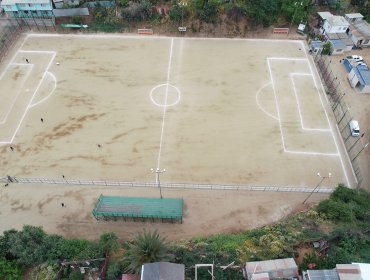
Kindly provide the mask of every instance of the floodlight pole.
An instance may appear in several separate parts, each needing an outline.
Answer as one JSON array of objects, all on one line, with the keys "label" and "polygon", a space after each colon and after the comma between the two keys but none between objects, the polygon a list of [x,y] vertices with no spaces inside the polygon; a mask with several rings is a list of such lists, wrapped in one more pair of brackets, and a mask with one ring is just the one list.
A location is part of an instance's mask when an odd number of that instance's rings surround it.
[{"label": "floodlight pole", "polygon": [[154,173],[156,173],[156,182],[160,192],[160,196],[161,200],[163,198],[161,189],[160,180],[160,174],[166,172],[166,169],[162,169],[162,170],[158,168],[155,169],[155,171],[152,167],[151,169],[151,172]]},{"label": "floodlight pole", "polygon": [[302,203],[302,204],[306,204],[305,203],[311,196],[315,191],[321,184],[326,178],[330,178],[332,174],[330,173],[329,172],[328,176],[321,176],[320,173],[317,173],[317,176],[321,178],[320,182],[317,185],[306,198]]}]

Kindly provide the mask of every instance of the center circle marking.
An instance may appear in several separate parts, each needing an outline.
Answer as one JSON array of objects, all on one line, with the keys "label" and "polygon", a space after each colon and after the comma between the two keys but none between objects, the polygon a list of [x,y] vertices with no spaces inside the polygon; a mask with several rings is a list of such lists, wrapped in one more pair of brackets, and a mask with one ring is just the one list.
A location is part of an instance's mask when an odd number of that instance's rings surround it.
[{"label": "center circle marking", "polygon": [[[175,86],[172,85],[168,83],[163,83],[165,84],[160,84],[152,88],[152,89],[150,92],[150,98],[153,103],[157,106],[162,107],[170,107],[175,105],[179,103],[181,94],[180,90]],[[169,88],[173,88],[177,94],[177,96],[175,100],[171,103],[167,103],[165,100],[166,104],[162,104],[157,102],[154,97],[156,95],[156,91],[163,87],[165,87],[165,91],[167,89],[167,85]],[[167,93],[168,95],[168,92]]]}]

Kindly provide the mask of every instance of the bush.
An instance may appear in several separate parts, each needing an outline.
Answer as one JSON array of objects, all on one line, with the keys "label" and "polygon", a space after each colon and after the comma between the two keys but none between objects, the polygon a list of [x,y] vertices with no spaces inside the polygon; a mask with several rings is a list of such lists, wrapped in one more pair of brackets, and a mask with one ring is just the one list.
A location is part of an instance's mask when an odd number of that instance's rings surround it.
[{"label": "bush", "polygon": [[82,17],[78,15],[74,16],[73,16],[71,20],[73,24],[82,24]]},{"label": "bush", "polygon": [[226,13],[228,17],[236,22],[239,22],[241,18],[245,17],[246,15],[246,7],[241,3],[235,2],[231,2],[227,4],[226,9]]},{"label": "bush", "polygon": [[144,21],[150,19],[152,16],[152,7],[151,3],[147,0],[144,0],[140,2],[132,2],[130,1],[127,7],[122,10],[121,15],[123,18],[129,22],[140,21]]},{"label": "bush", "polygon": [[343,202],[329,199],[330,200],[327,200],[321,201],[317,207],[317,211],[321,214],[324,214],[328,219],[339,222],[350,222],[354,220],[354,215],[351,208],[350,209],[349,205]]},{"label": "bush", "polygon": [[219,0],[211,0],[207,1],[197,0],[193,0],[193,6],[195,10],[196,15],[200,20],[205,22],[208,23],[215,23],[218,17],[219,8],[221,4]]},{"label": "bush", "polygon": [[22,270],[20,268],[15,262],[9,261],[3,258],[0,258],[0,279],[5,280],[14,280],[21,279],[22,274]]},{"label": "bush", "polygon": [[185,13],[185,12],[183,9],[185,8],[181,6],[177,3],[174,3],[171,7],[169,11],[169,16],[171,20],[172,21],[176,22],[180,22],[182,19],[183,13]]}]

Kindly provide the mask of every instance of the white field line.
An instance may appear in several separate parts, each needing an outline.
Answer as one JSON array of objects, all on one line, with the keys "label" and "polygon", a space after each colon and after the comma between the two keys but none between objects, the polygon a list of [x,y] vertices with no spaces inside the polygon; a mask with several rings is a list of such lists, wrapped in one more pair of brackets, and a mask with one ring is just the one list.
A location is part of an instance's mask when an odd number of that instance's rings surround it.
[{"label": "white field line", "polygon": [[273,90],[275,102],[277,113],[277,119],[279,123],[280,132],[283,149],[285,152],[286,150],[285,143],[282,129],[281,120],[280,112],[278,104],[276,92],[275,85],[273,78],[270,62],[269,58],[267,58],[267,62],[268,68],[270,74],[271,82]]},{"label": "white field line", "polygon": [[43,74],[42,77],[33,93],[27,106],[23,113],[21,118],[12,136],[10,141],[1,141],[0,144],[8,144],[12,143],[23,121],[34,98],[42,83],[45,78],[48,71],[51,65],[55,58],[56,54],[56,52],[52,51],[32,51],[18,50],[17,53],[33,53],[31,52],[38,53],[43,53],[52,54],[52,57],[46,68],[46,69]]},{"label": "white field line", "polygon": [[3,119],[0,123],[0,124],[4,124],[7,120],[9,115],[13,108],[22,90],[23,86],[25,82],[28,78],[34,66],[34,64],[15,64],[13,65],[22,66],[27,66],[28,68],[27,74],[25,76],[22,80],[20,89],[15,96],[12,103],[11,104],[8,108],[9,108],[7,113]]},{"label": "white field line", "polygon": [[[284,152],[294,154],[310,155],[317,156],[340,156],[339,151],[337,148],[338,153],[325,153],[313,151],[293,151],[286,149],[284,136],[282,128],[281,118],[278,103],[275,85],[272,73],[270,62],[270,60],[284,60],[284,58],[278,57],[271,57],[273,58],[268,57],[267,60],[268,69],[270,74],[271,81],[273,88],[274,95],[276,107],[277,107],[278,117],[279,126],[281,134],[282,144]],[[299,59],[297,60],[303,61],[307,61],[307,63],[309,63],[307,59]],[[296,60],[293,58],[289,58],[286,60]],[[325,113],[326,115],[326,112],[324,108]],[[328,123],[329,121],[327,117]],[[315,79],[314,82],[316,83]]]},{"label": "white field line", "polygon": [[[179,39],[179,37],[173,37],[153,35],[148,36],[136,35],[128,35],[122,34],[118,35],[112,34],[103,34],[99,35],[89,34],[58,34],[36,33],[29,33],[26,37],[65,37],[93,39],[105,38],[114,39],[126,39],[124,38],[133,39],[162,39],[166,40],[171,39]],[[264,42],[268,42],[289,43],[294,43],[299,44],[302,42],[299,40],[295,40],[273,39],[253,39],[231,38],[182,38],[180,39],[193,40],[197,40],[202,41],[206,40],[213,41],[241,41]]]},{"label": "white field line", "polygon": [[57,86],[57,80],[55,76],[55,75],[50,72],[48,72],[46,73],[52,77],[54,82],[54,86],[50,93],[45,97],[39,101],[29,106],[29,108],[31,108],[40,104],[48,99],[54,92]]},{"label": "white field line", "polygon": [[13,62],[18,54],[19,50],[20,49],[22,48],[28,38],[28,34],[24,39],[20,47],[19,47],[18,51],[15,52],[15,53],[8,64],[5,68],[1,75],[0,76],[0,80],[2,79],[5,74],[8,70],[8,69],[13,63]]},{"label": "white field line", "polygon": [[299,115],[301,126],[302,130],[311,131],[318,131],[327,132],[331,132],[331,130],[327,128],[307,128],[304,126],[303,115],[302,117],[301,107],[298,96],[297,91],[296,84],[295,86],[294,76],[300,76],[304,75],[307,76],[311,76],[313,79],[313,75],[311,74],[294,73],[290,73],[290,78],[293,86],[293,90],[295,97]]},{"label": "white field line", "polygon": [[[334,142],[340,158],[340,160],[342,167],[346,180],[347,186],[350,186],[347,171],[345,168],[342,156],[340,152],[338,144],[335,136],[327,113],[318,88],[317,82],[315,77],[314,76],[314,81],[317,92],[320,97],[320,100],[322,105],[324,109],[325,115],[331,131]],[[309,67],[312,74],[314,73],[313,67],[312,67],[305,47],[302,41],[301,44],[308,62]],[[357,178],[353,169],[348,153],[346,151],[347,158],[349,162],[350,167],[352,171],[354,179],[355,179],[356,183],[358,183]],[[324,95],[328,104],[329,102],[326,96],[325,91],[325,90],[322,83],[320,81],[321,88]],[[336,126],[337,132],[341,139],[340,133],[337,124]],[[318,78],[320,76],[315,66],[314,68],[316,72]],[[346,150],[343,140],[342,140],[342,144],[344,148],[345,152]]]},{"label": "white field line", "polygon": [[[160,163],[161,155],[163,140],[164,128],[165,124],[165,120],[167,108],[167,107],[168,106],[163,106],[163,115],[162,120],[161,133],[159,147],[157,162],[157,169],[160,169]],[[173,44],[174,40],[172,37],[171,42],[169,58],[169,62],[167,72],[166,88],[165,95],[165,100],[164,104],[166,105],[167,103],[168,96],[168,92],[170,77],[172,60],[173,50]]]},{"label": "white field line", "polygon": [[259,96],[263,89],[270,85],[271,85],[271,81],[269,82],[264,85],[257,91],[256,96],[256,102],[258,106],[265,114],[274,119],[278,121],[279,119],[275,116],[271,114],[264,109],[259,102]]}]

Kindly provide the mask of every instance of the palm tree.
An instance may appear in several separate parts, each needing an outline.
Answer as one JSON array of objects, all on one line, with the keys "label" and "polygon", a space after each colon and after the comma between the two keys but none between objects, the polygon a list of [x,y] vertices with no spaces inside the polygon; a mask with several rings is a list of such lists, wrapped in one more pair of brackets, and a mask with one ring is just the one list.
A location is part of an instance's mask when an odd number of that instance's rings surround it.
[{"label": "palm tree", "polygon": [[152,232],[144,230],[144,233],[138,233],[135,237],[133,241],[129,243],[123,259],[129,272],[140,273],[142,265],[145,263],[150,263],[165,260],[168,256],[168,245],[165,239],[159,236],[157,230]]}]

